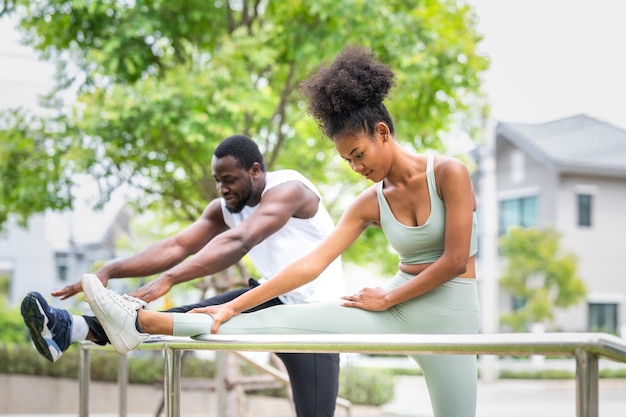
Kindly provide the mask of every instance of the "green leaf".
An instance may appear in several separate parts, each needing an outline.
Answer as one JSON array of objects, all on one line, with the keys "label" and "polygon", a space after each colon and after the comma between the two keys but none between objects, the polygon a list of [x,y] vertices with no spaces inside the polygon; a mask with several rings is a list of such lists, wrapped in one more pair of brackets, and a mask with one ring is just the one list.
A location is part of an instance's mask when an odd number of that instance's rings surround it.
[{"label": "green leaf", "polygon": [[[2,171],[3,195],[0,205],[0,228],[11,213],[25,220],[37,211],[72,206],[70,177],[85,173],[97,180],[104,200],[120,184],[127,184],[139,191],[133,203],[138,211],[157,210],[184,224],[198,217],[209,200],[217,196],[210,167],[213,148],[226,136],[241,133],[253,137],[262,147],[269,169],[292,168],[303,172],[325,191],[326,202],[336,220],[345,205],[340,196],[354,195],[368,185],[335,159],[335,150],[307,114],[297,87],[307,76],[349,44],[358,43],[369,48],[395,71],[398,78],[387,103],[395,122],[397,141],[417,150],[445,150],[441,138],[455,126],[463,124],[468,131],[479,132],[482,122],[481,78],[489,60],[479,52],[474,11],[455,0],[389,1],[380,0],[259,2],[154,1],[35,1],[13,0],[7,10],[18,18],[25,43],[61,67],[49,104],[53,120],[41,120],[42,128],[33,129],[26,122],[6,116],[0,134],[15,146],[24,143],[30,151],[6,150],[2,162],[23,158],[31,176],[27,179],[16,176],[16,167],[8,163]],[[394,271],[397,259],[378,230],[371,229],[344,255],[347,261],[379,263],[382,271]],[[37,134],[46,138],[51,156],[33,148]],[[53,99],[77,92],[69,106]]]}]

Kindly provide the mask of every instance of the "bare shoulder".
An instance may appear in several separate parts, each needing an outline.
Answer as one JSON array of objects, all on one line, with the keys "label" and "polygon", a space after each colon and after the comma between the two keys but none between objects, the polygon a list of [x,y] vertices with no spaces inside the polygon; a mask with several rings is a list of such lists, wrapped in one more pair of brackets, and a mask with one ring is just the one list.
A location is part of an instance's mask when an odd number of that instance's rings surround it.
[{"label": "bare shoulder", "polygon": [[347,211],[353,216],[360,218],[365,225],[375,225],[379,224],[380,215],[377,196],[377,190],[378,184],[374,184],[361,192],[351,203]]},{"label": "bare shoulder", "polygon": [[434,167],[435,175],[442,178],[462,176],[468,176],[469,172],[468,168],[465,163],[458,159],[450,156],[444,155],[436,155],[434,162]]},{"label": "bare shoulder", "polygon": [[377,183],[371,185],[364,190],[358,195],[357,199],[362,200],[360,201],[365,202],[369,201],[370,203],[373,202],[377,201],[377,189],[380,185]]},{"label": "bare shoulder", "polygon": [[260,211],[267,213],[272,213],[272,215],[287,218],[294,216],[300,218],[310,218],[316,213],[318,206],[319,198],[313,191],[300,181],[292,180],[275,186],[263,194],[260,201]]},{"label": "bare shoulder", "polygon": [[220,198],[215,198],[206,206],[202,214],[203,219],[204,218],[210,218],[220,214],[221,217],[222,212],[222,208]]},{"label": "bare shoulder", "polygon": [[216,224],[224,224],[221,201],[218,197],[209,203],[205,208],[200,219],[203,220],[213,222]]}]

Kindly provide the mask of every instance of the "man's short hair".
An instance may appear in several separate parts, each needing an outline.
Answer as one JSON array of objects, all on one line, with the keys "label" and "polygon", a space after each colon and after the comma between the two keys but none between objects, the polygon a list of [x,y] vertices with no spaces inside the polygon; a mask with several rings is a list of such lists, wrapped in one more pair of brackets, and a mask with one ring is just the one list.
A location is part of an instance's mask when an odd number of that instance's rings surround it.
[{"label": "man's short hair", "polygon": [[256,143],[249,137],[242,135],[233,135],[223,140],[217,147],[214,152],[214,156],[219,159],[228,156],[234,157],[240,167],[246,170],[249,170],[255,162],[259,163],[262,171],[265,171],[265,167],[263,157]]}]

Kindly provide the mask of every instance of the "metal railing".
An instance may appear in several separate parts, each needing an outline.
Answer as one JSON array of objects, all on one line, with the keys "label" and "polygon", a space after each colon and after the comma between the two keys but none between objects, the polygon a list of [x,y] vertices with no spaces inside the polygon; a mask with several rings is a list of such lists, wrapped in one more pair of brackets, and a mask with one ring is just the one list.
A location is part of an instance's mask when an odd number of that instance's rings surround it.
[{"label": "metal railing", "polygon": [[[598,360],[604,358],[619,362],[626,363],[626,340],[604,333],[504,333],[496,334],[439,335],[387,334],[382,338],[377,334],[307,335],[200,335],[194,338],[164,337],[152,337],[138,347],[139,350],[164,350],[164,392],[166,417],[180,417],[180,388],[181,354],[183,350],[241,351],[282,352],[286,353],[305,352],[391,354],[469,354],[511,356],[520,355],[542,355],[574,357],[576,361],[576,417],[598,417],[599,405],[598,381],[599,377]],[[80,399],[80,417],[87,417],[90,374],[89,349],[107,349],[89,342],[81,342],[79,371]],[[120,417],[126,417],[126,384],[127,376],[125,357],[120,357]],[[218,404],[218,415],[223,416],[222,406]],[[218,402],[221,395],[218,383]]]}]

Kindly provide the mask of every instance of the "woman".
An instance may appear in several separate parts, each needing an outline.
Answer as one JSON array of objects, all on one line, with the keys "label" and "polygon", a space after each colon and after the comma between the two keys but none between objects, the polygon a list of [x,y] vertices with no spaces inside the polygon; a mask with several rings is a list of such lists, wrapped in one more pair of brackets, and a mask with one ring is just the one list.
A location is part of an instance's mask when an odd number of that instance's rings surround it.
[{"label": "woman", "polygon": [[[120,296],[105,289],[95,275],[83,276],[83,287],[89,302],[120,354],[132,349],[151,334],[186,336],[210,333],[230,334],[365,333],[389,334],[406,333],[422,334],[475,333],[479,332],[479,311],[475,275],[475,256],[477,247],[476,202],[467,168],[457,159],[431,154],[418,154],[407,150],[394,140],[393,122],[383,102],[394,83],[394,73],[365,49],[352,46],[342,51],[330,65],[323,68],[302,84],[302,90],[309,101],[309,112],[352,169],[375,183],[360,194],[346,210],[333,233],[306,256],[288,266],[264,284],[223,305],[196,309],[190,314],[162,313],[145,310],[140,300]],[[279,306],[248,314],[239,314],[254,306],[313,280],[369,226],[381,227],[391,244],[400,256],[399,271],[384,288],[365,288],[338,301],[303,305]],[[417,355],[413,356],[426,377],[435,417],[475,416],[476,406],[477,366],[475,355]]]}]

